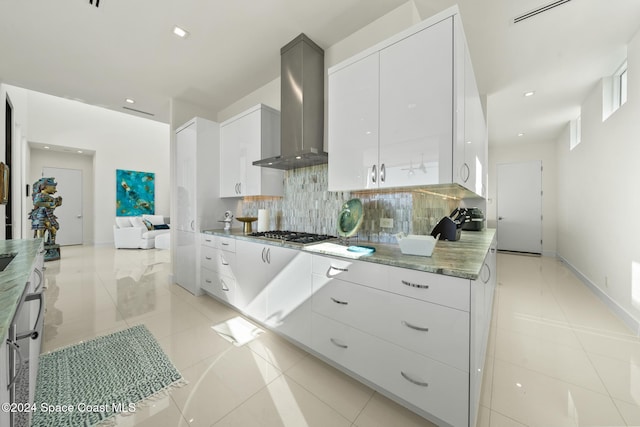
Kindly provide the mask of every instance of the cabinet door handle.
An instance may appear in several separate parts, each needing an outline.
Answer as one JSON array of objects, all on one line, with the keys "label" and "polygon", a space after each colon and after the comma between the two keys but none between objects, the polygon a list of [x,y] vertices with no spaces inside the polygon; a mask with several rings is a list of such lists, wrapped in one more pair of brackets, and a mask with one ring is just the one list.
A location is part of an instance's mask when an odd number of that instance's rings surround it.
[{"label": "cabinet door handle", "polygon": [[405,326],[412,329],[423,332],[428,332],[429,330],[429,328],[416,326],[410,323],[403,320],[403,321],[400,322]]},{"label": "cabinet door handle", "polygon": [[403,378],[412,383],[416,385],[424,387],[428,387],[428,383],[426,382],[419,381],[412,378],[408,375],[402,371],[401,370],[401,374]]},{"label": "cabinet door handle", "polygon": [[401,283],[407,286],[423,289],[428,289],[429,287],[429,285],[423,285],[415,283],[411,283],[411,282],[405,280],[401,280]]},{"label": "cabinet door handle", "polygon": [[334,302],[334,303],[342,305],[348,305],[348,302],[344,301],[338,300],[332,297],[329,298]]},{"label": "cabinet door handle", "polygon": [[261,256],[263,263],[266,263],[265,254],[265,250],[267,249],[263,247]]},{"label": "cabinet door handle", "polygon": [[212,260],[212,258],[207,256],[205,256],[205,259],[208,260]]},{"label": "cabinet door handle", "polygon": [[338,347],[345,349],[349,348],[348,347],[348,345],[343,344],[339,342],[335,339],[334,338],[330,338],[331,343]]},{"label": "cabinet door handle", "polygon": [[222,290],[226,292],[230,291],[229,290],[229,289],[225,283],[223,279],[220,279],[220,283],[222,287]]},{"label": "cabinet door handle", "polygon": [[376,181],[377,169],[375,163],[372,167],[371,178],[372,182],[375,183],[376,183]]},{"label": "cabinet door handle", "polygon": [[[461,168],[461,175],[463,182],[467,182],[470,176],[470,168],[468,164],[466,163],[464,163]],[[466,175],[465,177],[465,173],[466,171]]]},{"label": "cabinet door handle", "polygon": [[242,182],[238,183],[238,194],[242,194],[242,183],[240,183]]},{"label": "cabinet door handle", "polygon": [[224,258],[224,257],[221,253],[220,255],[220,259],[221,265],[226,266],[230,265],[229,264]]},{"label": "cabinet door handle", "polygon": [[270,248],[268,248],[266,252],[266,260],[269,265],[271,263],[270,252]]},{"label": "cabinet door handle", "polygon": [[34,271],[37,275],[39,279],[39,282],[37,286],[35,287],[34,292],[37,292],[43,284],[44,280],[42,272],[37,268],[35,268]]},{"label": "cabinet door handle", "polygon": [[34,340],[37,339],[42,329],[41,324],[41,320],[43,320],[44,304],[43,297],[44,299],[43,292],[37,293],[31,293],[25,296],[25,302],[28,301],[38,300],[39,306],[38,313],[34,324],[33,329],[17,334],[16,341],[24,339],[29,337]]},{"label": "cabinet door handle", "polygon": [[195,229],[194,224],[195,226],[195,220],[193,220],[190,222],[190,226],[191,230],[194,230]]},{"label": "cabinet door handle", "polygon": [[482,279],[482,282],[486,284],[488,283],[491,278],[491,270],[488,264],[485,263],[484,266],[485,268],[486,266],[487,276],[486,280]]},{"label": "cabinet door handle", "polygon": [[383,163],[380,168],[380,180],[381,182],[385,182],[385,173],[386,167],[385,169],[385,164]]},{"label": "cabinet door handle", "polygon": [[18,355],[18,363],[19,367],[13,378],[11,378],[8,384],[7,389],[11,389],[20,375],[24,367],[23,358],[19,349],[19,347],[16,342],[7,339],[6,344],[13,348],[14,353]]},{"label": "cabinet door handle", "polygon": [[332,276],[330,275],[331,269],[336,270],[340,272],[346,272],[350,271],[347,269],[336,267],[330,265],[329,269],[327,270],[326,277],[331,278]]},{"label": "cabinet door handle", "polygon": [[224,246],[229,246],[229,243],[221,242],[221,245]]},{"label": "cabinet door handle", "polygon": [[205,282],[208,284],[212,284],[212,281],[209,279],[205,279]]}]

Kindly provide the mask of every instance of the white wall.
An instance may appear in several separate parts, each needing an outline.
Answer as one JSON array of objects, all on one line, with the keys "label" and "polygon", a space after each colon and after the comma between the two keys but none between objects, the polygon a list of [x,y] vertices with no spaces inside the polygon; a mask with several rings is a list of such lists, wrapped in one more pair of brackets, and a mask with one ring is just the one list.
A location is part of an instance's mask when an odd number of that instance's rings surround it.
[{"label": "white wall", "polygon": [[[33,183],[42,177],[42,169],[45,167],[73,169],[81,170],[83,183],[82,190],[83,210],[82,214],[83,228],[83,244],[92,244],[94,241],[95,224],[94,223],[94,199],[95,193],[93,164],[94,160],[93,156],[80,154],[29,148],[30,160],[30,170],[28,175],[28,181],[31,189]],[[60,193],[55,195],[62,197],[64,205],[65,194]],[[66,224],[61,224],[62,228]]]},{"label": "white wall", "polygon": [[497,216],[496,209],[496,172],[498,164],[541,160],[543,165],[542,180],[542,188],[543,192],[542,203],[543,222],[542,220],[543,255],[555,256],[557,249],[557,184],[557,171],[555,143],[549,142],[521,144],[516,143],[496,146],[490,145],[488,157],[489,161],[488,178],[487,227],[496,228],[496,220]]},{"label": "white wall", "polygon": [[634,215],[640,210],[640,168],[638,164],[640,157],[640,72],[640,35],[636,35],[628,46],[628,102],[602,123],[602,85],[598,84],[582,104],[582,142],[570,152],[568,129],[557,142],[558,180],[559,203],[558,208],[558,253],[599,292],[607,296],[615,309],[619,309],[636,323],[640,323],[640,234]]},{"label": "white wall", "polygon": [[169,163],[169,148],[170,142],[169,125],[41,93],[29,91],[27,97],[28,141],[95,151],[94,174],[95,178],[93,215],[94,221],[94,242],[100,244],[113,242],[112,226],[116,215],[116,184],[115,173],[116,169],[124,169],[151,172],[155,173],[156,181],[155,212],[169,217],[170,184]]}]

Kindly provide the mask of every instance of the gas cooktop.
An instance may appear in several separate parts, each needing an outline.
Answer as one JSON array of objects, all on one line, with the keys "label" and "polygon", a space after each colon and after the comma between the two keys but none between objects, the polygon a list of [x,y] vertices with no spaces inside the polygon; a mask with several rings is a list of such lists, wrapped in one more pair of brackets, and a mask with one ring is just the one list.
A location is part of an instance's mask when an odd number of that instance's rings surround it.
[{"label": "gas cooktop", "polygon": [[263,238],[271,240],[277,240],[285,242],[303,245],[321,242],[323,241],[337,239],[336,236],[322,234],[277,230],[273,230],[271,231],[257,232],[249,233],[248,236]]}]

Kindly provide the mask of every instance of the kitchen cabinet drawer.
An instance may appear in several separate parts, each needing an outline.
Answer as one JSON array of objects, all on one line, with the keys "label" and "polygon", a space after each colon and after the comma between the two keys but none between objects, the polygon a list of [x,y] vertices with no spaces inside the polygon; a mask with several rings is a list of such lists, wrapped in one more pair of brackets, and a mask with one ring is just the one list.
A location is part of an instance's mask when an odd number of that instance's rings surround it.
[{"label": "kitchen cabinet drawer", "polygon": [[327,281],[333,278],[369,286],[373,286],[383,288],[386,281],[386,266],[378,264],[359,261],[342,259],[317,255],[313,255],[312,270],[314,275],[320,276],[324,277]]},{"label": "kitchen cabinet drawer", "polygon": [[388,271],[388,279],[385,283],[384,287],[377,286],[376,282],[372,282],[372,286],[391,292],[425,301],[431,302],[466,311],[470,311],[470,280],[437,274],[395,267],[387,267]]},{"label": "kitchen cabinet drawer", "polygon": [[468,426],[468,390],[469,374],[465,372],[392,344],[316,313],[312,313],[312,349],[354,373],[427,412],[455,426]]},{"label": "kitchen cabinet drawer", "polygon": [[227,237],[218,237],[219,241],[219,248],[224,251],[231,252],[235,252],[236,250],[236,239]]},{"label": "kitchen cabinet drawer", "polygon": [[312,333],[311,346],[314,350],[333,361],[357,373],[358,358],[360,351],[358,350],[359,344],[363,340],[359,338],[364,334],[342,323],[336,321],[314,312],[312,315]]},{"label": "kitchen cabinet drawer", "polygon": [[207,246],[201,246],[201,266],[210,270],[216,271],[223,275],[231,277],[235,277],[234,273],[234,269],[236,254],[231,252],[227,252]]},{"label": "kitchen cabinet drawer", "polygon": [[312,304],[314,312],[318,313],[408,349],[435,359],[464,371],[469,370],[469,313],[430,303],[334,279],[326,283],[319,276],[314,276]]},{"label": "kitchen cabinet drawer", "polygon": [[377,385],[408,402],[454,426],[468,426],[468,399],[469,373],[465,372],[371,336],[364,334],[358,338],[362,340],[361,346],[369,351],[364,355],[369,360],[361,365],[360,374]]},{"label": "kitchen cabinet drawer", "polygon": [[222,275],[217,272],[205,268],[201,268],[201,288],[212,295],[232,305],[235,305],[236,284],[234,279],[230,277]]},{"label": "kitchen cabinet drawer", "polygon": [[214,248],[218,248],[219,246],[219,238],[216,236],[211,234],[201,233],[201,245],[210,247]]}]

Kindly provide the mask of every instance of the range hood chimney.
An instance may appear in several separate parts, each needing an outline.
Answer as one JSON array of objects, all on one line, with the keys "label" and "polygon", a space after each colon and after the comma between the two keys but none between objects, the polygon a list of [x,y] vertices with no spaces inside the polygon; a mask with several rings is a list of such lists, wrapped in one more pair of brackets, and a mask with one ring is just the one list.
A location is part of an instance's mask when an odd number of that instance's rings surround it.
[{"label": "range hood chimney", "polygon": [[279,156],[253,162],[253,165],[287,170],[328,163],[328,154],[323,151],[324,121],[324,51],[304,34],[301,34],[281,49],[281,151]]}]

